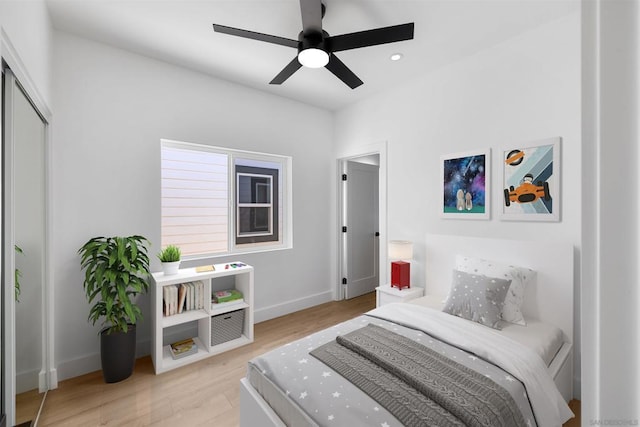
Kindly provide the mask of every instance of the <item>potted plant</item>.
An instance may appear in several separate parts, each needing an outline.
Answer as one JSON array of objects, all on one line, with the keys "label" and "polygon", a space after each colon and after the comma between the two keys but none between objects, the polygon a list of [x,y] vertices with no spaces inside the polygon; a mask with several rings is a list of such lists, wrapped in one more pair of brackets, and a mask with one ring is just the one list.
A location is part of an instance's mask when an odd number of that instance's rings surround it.
[{"label": "potted plant", "polygon": [[[22,275],[21,271],[17,268],[15,268],[15,281],[14,279],[15,287],[15,298],[16,302],[19,302],[19,296],[21,292],[19,280]],[[22,249],[18,246],[14,244],[14,247],[16,254],[22,254],[24,253]]]},{"label": "potted plant", "polygon": [[136,235],[127,237],[93,237],[78,250],[81,257],[81,266],[85,271],[84,288],[89,304],[93,303],[88,317],[94,325],[101,318],[103,327],[100,333],[102,370],[105,382],[110,383],[121,381],[129,377],[133,371],[135,360],[136,334],[136,322],[142,318],[141,310],[134,302],[137,295],[148,292],[148,284],[146,279],[149,274],[149,260],[146,247],[148,240],[141,236]]},{"label": "potted plant", "polygon": [[181,256],[181,252],[180,248],[174,245],[169,245],[157,254],[158,257],[162,263],[163,273],[166,275],[170,275],[177,274],[179,269],[180,262]]}]

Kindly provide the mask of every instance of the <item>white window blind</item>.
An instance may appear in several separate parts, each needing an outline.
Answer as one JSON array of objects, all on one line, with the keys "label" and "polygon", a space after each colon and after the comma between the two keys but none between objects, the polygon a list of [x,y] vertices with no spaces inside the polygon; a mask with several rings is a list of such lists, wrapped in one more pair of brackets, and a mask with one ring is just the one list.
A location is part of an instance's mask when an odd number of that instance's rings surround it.
[{"label": "white window blind", "polygon": [[163,144],[161,151],[161,246],[165,247],[170,244],[179,246],[184,256],[220,253],[228,251],[229,209],[228,154],[211,151],[203,151],[201,146],[196,150]]}]

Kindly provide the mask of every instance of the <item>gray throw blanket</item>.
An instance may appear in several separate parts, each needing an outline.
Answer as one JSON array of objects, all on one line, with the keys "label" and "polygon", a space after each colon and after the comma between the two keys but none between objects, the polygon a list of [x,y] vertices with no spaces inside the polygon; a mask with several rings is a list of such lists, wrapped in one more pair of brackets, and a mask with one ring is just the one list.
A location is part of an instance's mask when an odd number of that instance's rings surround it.
[{"label": "gray throw blanket", "polygon": [[347,334],[314,350],[310,354],[317,358],[353,383],[390,412],[405,426],[473,426],[508,427],[525,426],[525,421],[510,394],[489,378],[407,338],[381,327],[370,324]]}]

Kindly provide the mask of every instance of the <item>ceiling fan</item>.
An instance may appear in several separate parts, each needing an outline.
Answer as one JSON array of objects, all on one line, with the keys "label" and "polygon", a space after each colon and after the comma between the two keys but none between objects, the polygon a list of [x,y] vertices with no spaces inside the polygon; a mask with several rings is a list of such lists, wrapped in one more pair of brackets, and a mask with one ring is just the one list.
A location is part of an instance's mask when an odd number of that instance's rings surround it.
[{"label": "ceiling fan", "polygon": [[300,0],[303,29],[296,40],[221,25],[213,24],[214,31],[232,35],[277,44],[298,49],[298,54],[269,84],[281,84],[302,66],[313,68],[325,67],[353,90],[363,83],[343,62],[334,55],[335,52],[413,39],[414,29],[414,23],[410,23],[345,34],[332,36],[322,29],[322,21],[327,7],[319,0]]}]

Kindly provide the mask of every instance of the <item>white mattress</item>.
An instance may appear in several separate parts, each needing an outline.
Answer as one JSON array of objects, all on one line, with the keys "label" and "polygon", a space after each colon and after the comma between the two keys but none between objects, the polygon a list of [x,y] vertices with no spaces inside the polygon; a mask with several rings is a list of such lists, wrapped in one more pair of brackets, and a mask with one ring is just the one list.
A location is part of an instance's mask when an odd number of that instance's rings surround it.
[{"label": "white mattress", "polygon": [[[548,367],[564,342],[562,330],[556,326],[536,320],[526,319],[527,327],[506,322],[501,323],[502,330],[495,330],[496,333],[506,336],[530,348],[540,356]],[[444,306],[445,297],[433,296],[425,296],[408,301],[406,303],[419,305],[441,311]]]}]

